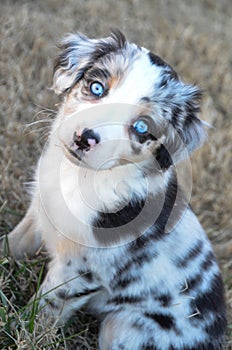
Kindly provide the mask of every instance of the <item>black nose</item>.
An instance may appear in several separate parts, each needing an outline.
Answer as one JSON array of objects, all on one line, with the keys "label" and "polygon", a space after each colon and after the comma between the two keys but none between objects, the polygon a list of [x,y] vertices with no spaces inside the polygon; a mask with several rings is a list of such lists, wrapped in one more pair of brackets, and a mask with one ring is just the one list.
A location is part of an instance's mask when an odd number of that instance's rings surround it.
[{"label": "black nose", "polygon": [[73,139],[74,143],[82,150],[87,150],[87,151],[93,147],[100,142],[100,135],[92,130],[93,129],[89,129],[85,128],[80,136],[78,136],[76,132],[74,132]]}]

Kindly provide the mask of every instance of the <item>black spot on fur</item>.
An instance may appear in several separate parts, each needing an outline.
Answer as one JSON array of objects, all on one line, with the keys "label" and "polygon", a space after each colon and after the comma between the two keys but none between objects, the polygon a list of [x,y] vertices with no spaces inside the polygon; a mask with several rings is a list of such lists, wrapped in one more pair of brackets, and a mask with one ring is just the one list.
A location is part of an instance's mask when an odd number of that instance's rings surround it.
[{"label": "black spot on fur", "polygon": [[153,256],[148,252],[146,252],[144,251],[137,255],[133,257],[134,256],[130,257],[130,258],[123,266],[119,268],[119,273],[128,273],[132,266],[138,267],[142,266],[147,262],[151,262],[149,261],[153,260]]},{"label": "black spot on fur", "polygon": [[188,280],[187,281],[188,288],[186,290],[186,286],[183,285],[181,289],[181,290],[185,290],[183,292],[184,294],[188,294],[189,292],[194,290],[201,284],[203,279],[202,274],[199,274],[197,275],[192,278]]},{"label": "black spot on fur", "polygon": [[178,80],[178,76],[174,69],[168,64],[160,57],[151,52],[149,52],[148,55],[150,60],[152,64],[160,67],[167,68],[169,68],[164,71],[164,78],[168,77],[170,81],[171,78],[172,79]]},{"label": "black spot on fur", "polygon": [[158,350],[158,348],[154,345],[147,344],[143,344],[141,348],[139,349],[142,350]]},{"label": "black spot on fur", "polygon": [[128,248],[130,254],[136,254],[137,252],[141,252],[141,250],[144,250],[147,246],[149,244],[150,238],[148,235],[144,234],[132,242],[130,244]]},{"label": "black spot on fur", "polygon": [[171,345],[169,349],[170,350],[222,350],[222,345],[220,340],[215,340],[215,342],[211,342],[197,343],[192,347],[187,345],[182,347],[178,347]]},{"label": "black spot on fur", "polygon": [[99,79],[103,81],[107,81],[111,76],[111,73],[106,69],[94,68],[93,66],[93,68],[87,71],[85,75],[85,81],[90,83],[91,82],[96,81],[94,80],[98,81]]},{"label": "black spot on fur", "polygon": [[79,269],[77,273],[79,273],[77,274],[81,276],[80,277],[84,279],[88,282],[90,283],[93,282],[94,278],[94,277],[91,271],[81,270]]},{"label": "black spot on fur", "polygon": [[209,270],[211,266],[215,263],[215,257],[213,253],[214,252],[209,252],[205,259],[201,264],[201,269],[205,271]]},{"label": "black spot on fur", "polygon": [[155,296],[154,298],[155,302],[157,300],[160,304],[160,306],[165,307],[169,307],[171,305],[172,299],[171,295],[169,294],[163,294],[159,296]]},{"label": "black spot on fur", "polygon": [[72,299],[75,298],[79,298],[88,295],[92,293],[94,293],[100,290],[100,286],[99,288],[91,289],[87,289],[79,293],[74,293],[70,294],[68,290],[64,289],[60,289],[57,291],[56,292],[56,296],[61,299],[66,300]]},{"label": "black spot on fur", "polygon": [[65,289],[58,289],[60,290],[56,291],[56,296],[61,299],[66,299],[68,295],[68,291]]},{"label": "black spot on fur", "polygon": [[164,145],[161,145],[159,149],[156,152],[156,159],[159,165],[162,170],[168,169],[173,163],[173,161],[171,155],[167,149],[166,149]]},{"label": "black spot on fur", "polygon": [[[172,108],[171,113],[172,117],[171,118],[171,124],[177,129],[178,129],[182,127],[182,122],[180,117],[183,113],[182,108],[182,106],[176,106]],[[171,96],[172,98],[174,97],[172,96]]]},{"label": "black spot on fur", "polygon": [[98,217],[92,225],[92,226],[100,228],[113,228],[125,225],[130,222],[139,215],[139,214],[143,208],[144,204],[144,200],[140,202],[129,202],[125,207],[120,210],[116,212],[110,213],[99,212],[99,216]]},{"label": "black spot on fur", "polygon": [[146,317],[151,319],[156,323],[163,329],[166,330],[170,330],[175,328],[176,327],[174,317],[170,315],[166,315],[161,313],[153,313],[145,312],[145,314],[144,314]]},{"label": "black spot on fur", "polygon": [[[175,171],[170,178],[165,195],[164,201],[157,195],[156,199],[155,197],[156,202],[164,203],[162,208],[159,214],[157,219],[154,218],[154,222],[145,233],[129,244],[128,247],[129,251],[128,255],[129,257],[132,253],[135,258],[137,253],[142,254],[146,247],[146,254],[149,252],[150,259],[154,259],[158,256],[158,252],[153,248],[152,251],[147,248],[153,242],[162,239],[166,235],[173,231],[166,231],[166,226],[171,214],[173,214],[173,227],[175,224],[175,222],[178,222],[183,212],[183,209],[186,209],[187,206],[185,200],[182,196],[176,201],[177,188],[178,188]],[[151,204],[150,211],[155,207]],[[153,213],[151,211],[150,215]]]},{"label": "black spot on fur", "polygon": [[159,89],[165,89],[167,86],[170,80],[177,80],[178,78],[176,73],[174,71],[174,73],[170,70],[166,71],[164,71],[163,75],[160,82],[159,83],[157,87]]},{"label": "black spot on fur", "polygon": [[113,298],[109,299],[107,303],[110,304],[114,304],[118,305],[123,304],[133,304],[142,302],[145,299],[141,296],[131,296],[133,295],[123,296],[119,295]]},{"label": "black spot on fur", "polygon": [[148,55],[150,60],[153,66],[154,65],[162,67],[166,67],[168,66],[166,62],[160,57],[151,52],[149,52]]},{"label": "black spot on fur", "polygon": [[179,268],[186,268],[192,261],[193,260],[201,254],[203,247],[203,242],[201,241],[197,241],[197,242],[193,248],[183,257],[179,258],[176,262],[176,266]]},{"label": "black spot on fur", "polygon": [[126,350],[125,345],[121,344],[118,345],[118,350]]},{"label": "black spot on fur", "polygon": [[155,232],[155,236],[154,234],[152,238],[157,240],[163,238],[165,231],[166,226],[172,212],[173,213],[174,213],[174,209],[176,210],[175,214],[175,218],[176,222],[178,222],[183,211],[183,208],[186,208],[186,204],[183,198],[181,198],[181,202],[177,202],[176,200],[177,190],[181,191],[178,188],[177,180],[175,172],[174,171],[172,175],[170,178],[169,183],[166,190],[164,204],[159,216],[154,225]]},{"label": "black spot on fur", "polygon": [[124,48],[126,43],[126,39],[123,33],[116,29],[116,30],[113,31],[111,35],[111,38],[113,38],[113,41],[109,41],[107,40],[103,41],[99,41],[96,45],[96,48],[94,52],[91,57],[92,62],[96,62],[98,60],[102,57],[108,54],[115,52]]},{"label": "black spot on fur", "polygon": [[143,221],[139,222],[137,226],[133,225],[133,220],[137,218],[137,217],[143,209],[145,201],[131,201],[123,208],[118,211],[114,212],[100,212],[92,224],[93,228],[93,232],[96,239],[100,242],[107,244],[117,243],[121,239],[127,239],[132,233],[137,237],[144,231],[144,225],[146,229],[147,223]]},{"label": "black spot on fur", "polygon": [[137,276],[132,276],[128,275],[123,277],[119,274],[118,273],[117,277],[112,280],[110,284],[110,288],[113,290],[118,289],[124,289],[128,287],[129,285],[139,281],[139,277]]},{"label": "black spot on fur", "polygon": [[92,289],[87,289],[82,292],[73,294],[74,295],[70,295],[70,298],[78,298],[92,294],[99,291],[102,288],[100,287]]},{"label": "black spot on fur", "polygon": [[217,313],[221,315],[221,321],[223,325],[225,322],[224,315],[223,315],[225,311],[224,294],[224,290],[222,280],[220,275],[216,275],[212,280],[208,291],[204,293],[201,293],[199,296],[195,298],[195,302],[196,306],[200,312],[203,317],[207,317],[210,311],[216,314],[218,314]]},{"label": "black spot on fur", "polygon": [[226,323],[225,318],[223,321],[220,316],[216,316],[215,318],[209,326],[208,324],[205,328],[206,333],[211,337],[212,335],[216,335],[218,338],[219,340],[219,337],[224,335],[225,327],[226,327]]},{"label": "black spot on fur", "polygon": [[146,97],[142,97],[139,102],[142,103],[149,103],[151,101],[149,97],[145,96]]},{"label": "black spot on fur", "polygon": [[144,249],[150,241],[150,236],[145,233],[141,236],[127,245],[127,251],[125,254],[126,259],[118,266],[118,270],[113,277],[111,283],[111,288],[116,289],[119,287],[124,288],[130,284],[137,281],[140,277],[135,277],[132,275],[130,273],[131,268],[135,267],[138,268],[144,264],[150,261],[158,256],[157,252],[153,248],[152,250]]},{"label": "black spot on fur", "polygon": [[[163,204],[163,207],[160,212],[157,219],[156,219],[151,227],[144,234],[139,237],[134,241],[130,243],[129,247],[130,253],[135,254],[136,252],[140,252],[149,245],[151,241],[161,240],[167,233],[165,230],[166,225],[174,207],[175,202],[176,204],[175,208],[177,211],[176,216],[176,220],[178,221],[183,210],[186,206],[185,202],[181,203],[176,203],[177,185],[177,180],[174,171],[170,178],[169,183],[167,187]],[[152,258],[158,257],[158,252],[153,249],[152,252]],[[162,201],[157,194],[156,202]]]},{"label": "black spot on fur", "polygon": [[158,86],[159,89],[165,88],[167,86],[169,79],[170,81],[169,77],[168,77],[164,75],[162,78],[162,79]]},{"label": "black spot on fur", "polygon": [[83,278],[89,282],[93,282],[94,278],[92,272],[88,272],[86,273],[81,277]]},{"label": "black spot on fur", "polygon": [[70,260],[68,260],[67,265],[67,266],[71,266],[72,265],[72,261]]}]

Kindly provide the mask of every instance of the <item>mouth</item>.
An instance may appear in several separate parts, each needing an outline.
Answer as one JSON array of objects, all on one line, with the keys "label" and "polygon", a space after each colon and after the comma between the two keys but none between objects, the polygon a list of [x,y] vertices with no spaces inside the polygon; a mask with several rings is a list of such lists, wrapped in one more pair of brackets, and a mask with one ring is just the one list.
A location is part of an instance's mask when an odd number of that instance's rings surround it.
[{"label": "mouth", "polygon": [[[86,163],[83,159],[85,155],[84,151],[79,149],[75,150],[75,151],[70,148],[70,147],[66,145],[68,144],[62,143],[64,149],[65,155],[71,162],[78,166],[81,166],[93,169],[96,169],[93,165],[92,167],[91,164]],[[117,162],[115,159],[109,159],[109,160],[102,162],[100,168],[99,166],[96,168],[99,170],[103,170],[110,169],[117,166],[122,165],[124,164],[123,160],[118,160],[117,158]],[[127,163],[129,162],[124,162]]]},{"label": "mouth", "polygon": [[[63,144],[65,151],[65,152],[67,156],[71,161],[73,158],[79,161],[79,162],[83,162],[83,160],[84,152],[82,150],[78,149],[75,151],[74,151],[64,143]],[[71,155],[71,159],[70,158]]]}]

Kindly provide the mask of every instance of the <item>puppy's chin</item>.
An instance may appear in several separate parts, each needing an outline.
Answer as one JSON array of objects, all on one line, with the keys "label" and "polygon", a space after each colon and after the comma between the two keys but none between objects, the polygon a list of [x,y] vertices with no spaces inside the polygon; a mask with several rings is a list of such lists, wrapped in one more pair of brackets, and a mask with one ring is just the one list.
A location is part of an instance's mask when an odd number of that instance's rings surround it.
[{"label": "puppy's chin", "polygon": [[89,154],[89,153],[79,157],[78,153],[74,153],[73,151],[69,150],[66,147],[65,152],[65,157],[73,164],[79,167],[82,167],[93,170],[98,171],[110,169],[129,163],[129,161],[120,159],[121,158],[111,159],[113,158],[107,159],[102,159],[97,155],[95,151],[91,152],[96,154]]}]

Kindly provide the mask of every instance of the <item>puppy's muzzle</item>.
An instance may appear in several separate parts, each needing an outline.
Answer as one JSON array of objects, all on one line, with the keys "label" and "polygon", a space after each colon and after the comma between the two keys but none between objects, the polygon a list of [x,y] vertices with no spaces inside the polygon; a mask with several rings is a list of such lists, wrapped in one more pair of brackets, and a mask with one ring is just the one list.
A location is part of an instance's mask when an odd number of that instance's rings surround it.
[{"label": "puppy's muzzle", "polygon": [[90,129],[84,129],[81,135],[80,136],[75,132],[74,131],[73,137],[73,141],[74,143],[78,148],[79,149],[83,151],[88,151],[100,142],[100,137],[97,133]]},{"label": "puppy's muzzle", "polygon": [[67,148],[70,154],[80,160],[82,159],[85,154],[96,146],[100,141],[100,135],[92,130],[93,129],[89,129],[85,128],[81,134],[82,135],[78,135],[75,131],[73,135],[73,140],[72,144],[70,148]]},{"label": "puppy's muzzle", "polygon": [[72,145],[71,143],[70,147],[65,146],[69,153],[80,161],[81,161],[85,154],[96,146],[100,141],[100,135],[92,130],[93,129],[89,129],[85,128],[81,134],[79,136],[76,131],[75,133],[74,131]]}]

